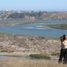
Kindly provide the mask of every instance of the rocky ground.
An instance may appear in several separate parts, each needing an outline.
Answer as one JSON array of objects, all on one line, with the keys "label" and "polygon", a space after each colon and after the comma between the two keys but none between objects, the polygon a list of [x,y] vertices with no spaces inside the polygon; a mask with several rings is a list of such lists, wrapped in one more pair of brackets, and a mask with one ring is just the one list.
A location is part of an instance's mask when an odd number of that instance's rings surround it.
[{"label": "rocky ground", "polygon": [[55,52],[59,52],[60,48],[60,41],[58,40],[49,39],[44,37],[40,37],[26,36],[21,36],[17,35],[19,36],[12,35],[0,34],[0,51],[3,52],[21,52],[26,53],[24,52],[31,53],[41,53],[48,52],[46,53]]}]

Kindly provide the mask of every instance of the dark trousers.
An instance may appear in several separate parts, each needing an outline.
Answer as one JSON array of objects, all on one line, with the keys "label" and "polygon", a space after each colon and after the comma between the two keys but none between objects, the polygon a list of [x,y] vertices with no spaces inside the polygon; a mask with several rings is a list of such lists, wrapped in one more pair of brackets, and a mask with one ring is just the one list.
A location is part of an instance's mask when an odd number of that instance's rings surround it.
[{"label": "dark trousers", "polygon": [[64,53],[64,58],[63,63],[66,64],[67,62],[67,47],[65,50],[64,48],[65,55]]},{"label": "dark trousers", "polygon": [[60,52],[59,61],[57,62],[62,62],[63,58],[64,60],[65,54],[65,49],[61,49]]}]

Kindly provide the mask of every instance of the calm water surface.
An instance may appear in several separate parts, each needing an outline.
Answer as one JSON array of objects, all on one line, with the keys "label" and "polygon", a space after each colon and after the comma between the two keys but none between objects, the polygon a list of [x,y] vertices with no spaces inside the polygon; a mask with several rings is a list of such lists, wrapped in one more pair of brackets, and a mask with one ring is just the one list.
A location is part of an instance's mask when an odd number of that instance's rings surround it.
[{"label": "calm water surface", "polygon": [[[67,30],[55,29],[49,28],[45,27],[47,28],[43,28],[41,27],[46,26],[46,23],[39,23],[35,24],[37,23],[33,24],[26,24],[22,25],[10,26],[0,26],[0,32],[7,33],[15,34],[22,35],[36,36],[42,36],[46,37],[44,36],[49,37],[56,37],[57,38],[62,35],[65,34],[67,35]],[[51,23],[47,23],[48,24],[53,24]],[[57,21],[56,21],[57,23],[59,22]],[[65,22],[66,24],[66,21]]]}]

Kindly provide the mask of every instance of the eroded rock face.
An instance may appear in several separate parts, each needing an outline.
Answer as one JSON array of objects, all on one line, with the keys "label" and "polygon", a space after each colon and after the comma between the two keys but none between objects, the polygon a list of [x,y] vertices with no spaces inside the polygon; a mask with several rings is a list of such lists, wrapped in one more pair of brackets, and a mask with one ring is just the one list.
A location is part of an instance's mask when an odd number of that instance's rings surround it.
[{"label": "eroded rock face", "polygon": [[52,52],[56,52],[60,50],[60,41],[58,40],[54,40],[48,39],[44,37],[39,37],[25,36],[17,36],[7,35],[3,35],[1,36],[0,37],[0,50],[9,52],[13,51],[22,52],[29,52],[33,53],[34,52],[36,53],[40,53],[49,52],[47,53]]}]

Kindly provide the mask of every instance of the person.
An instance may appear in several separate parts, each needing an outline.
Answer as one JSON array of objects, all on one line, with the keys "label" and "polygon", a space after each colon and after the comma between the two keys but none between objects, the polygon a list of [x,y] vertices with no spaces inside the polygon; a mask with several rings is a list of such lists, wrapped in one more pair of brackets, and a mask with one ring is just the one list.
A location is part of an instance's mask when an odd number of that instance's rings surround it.
[{"label": "person", "polygon": [[[66,38],[66,35],[62,35],[60,38],[61,44],[61,48],[60,52],[59,61],[58,60],[59,63],[63,61],[62,60],[65,61],[64,57],[65,57],[65,52],[64,47],[64,43],[63,43]],[[63,60],[63,59],[64,59],[64,60]]]},{"label": "person", "polygon": [[63,42],[64,48],[64,58],[63,63],[66,64],[67,62],[67,41],[66,36]]}]

